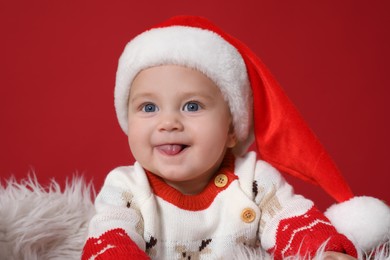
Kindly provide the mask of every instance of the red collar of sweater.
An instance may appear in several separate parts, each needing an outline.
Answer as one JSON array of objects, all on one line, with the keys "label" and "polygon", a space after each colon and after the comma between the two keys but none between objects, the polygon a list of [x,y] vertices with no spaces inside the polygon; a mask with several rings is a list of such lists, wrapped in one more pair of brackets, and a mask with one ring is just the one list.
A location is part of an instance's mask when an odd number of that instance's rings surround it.
[{"label": "red collar of sweater", "polygon": [[[174,188],[170,186],[160,177],[155,175],[149,171],[145,170],[147,177],[154,193],[154,194],[158,196],[164,200],[180,208],[185,210],[196,211],[207,209],[211,204],[219,193],[229,187],[232,182],[238,178],[234,173],[234,165],[235,159],[233,155],[228,151],[221,165],[219,170],[211,177],[209,182],[203,191],[198,194],[192,195],[187,195],[183,194]],[[226,185],[222,187],[217,187],[214,183],[214,178],[219,175],[224,174],[229,179]]]}]

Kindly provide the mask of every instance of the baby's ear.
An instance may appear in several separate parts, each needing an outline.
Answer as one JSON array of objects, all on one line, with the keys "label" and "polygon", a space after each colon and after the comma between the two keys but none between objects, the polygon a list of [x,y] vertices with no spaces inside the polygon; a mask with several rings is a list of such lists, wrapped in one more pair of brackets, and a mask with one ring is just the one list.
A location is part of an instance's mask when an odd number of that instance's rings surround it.
[{"label": "baby's ear", "polygon": [[235,132],[233,124],[232,123],[229,129],[228,135],[227,146],[229,148],[234,148],[232,147],[236,146],[237,142],[237,138]]}]

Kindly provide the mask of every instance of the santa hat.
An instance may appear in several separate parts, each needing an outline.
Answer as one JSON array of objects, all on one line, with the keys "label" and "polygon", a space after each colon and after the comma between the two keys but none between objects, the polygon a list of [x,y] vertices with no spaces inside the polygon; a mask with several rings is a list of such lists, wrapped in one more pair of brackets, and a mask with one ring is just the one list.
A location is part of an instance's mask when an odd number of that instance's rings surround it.
[{"label": "santa hat", "polygon": [[[254,137],[260,157],[274,166],[281,171],[320,186],[332,197],[338,202],[343,202],[333,207],[332,214],[328,214],[336,228],[344,229],[345,223],[338,224],[339,220],[348,219],[350,223],[356,223],[346,215],[337,216],[337,212],[348,212],[360,219],[361,214],[368,212],[374,212],[368,221],[382,224],[371,237],[365,237],[366,243],[356,239],[367,235],[354,234],[363,227],[350,226],[350,230],[341,230],[352,240],[364,249],[380,242],[390,233],[390,210],[384,203],[373,198],[366,202],[366,198],[354,198],[350,189],[332,160],[268,70],[257,56],[243,43],[226,33],[204,18],[191,16],[176,16],[142,33],[129,42],[120,58],[116,77],[115,96],[115,107],[119,123],[124,132],[127,133],[128,123],[127,114],[129,93],[132,81],[140,71],[146,68],[167,64],[184,66],[196,69],[206,75],[219,86],[225,99],[229,104],[238,143],[234,150],[235,155],[242,155],[252,142]],[[337,209],[339,206],[346,210]]]}]

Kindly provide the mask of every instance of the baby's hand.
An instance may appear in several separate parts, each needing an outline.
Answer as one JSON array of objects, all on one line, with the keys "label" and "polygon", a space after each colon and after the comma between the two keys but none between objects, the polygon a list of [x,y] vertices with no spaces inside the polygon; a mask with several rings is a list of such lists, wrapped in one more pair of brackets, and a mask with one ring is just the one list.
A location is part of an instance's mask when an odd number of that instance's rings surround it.
[{"label": "baby's hand", "polygon": [[324,253],[321,259],[320,259],[316,257],[315,260],[355,260],[357,259],[349,255],[337,252],[329,251]]}]

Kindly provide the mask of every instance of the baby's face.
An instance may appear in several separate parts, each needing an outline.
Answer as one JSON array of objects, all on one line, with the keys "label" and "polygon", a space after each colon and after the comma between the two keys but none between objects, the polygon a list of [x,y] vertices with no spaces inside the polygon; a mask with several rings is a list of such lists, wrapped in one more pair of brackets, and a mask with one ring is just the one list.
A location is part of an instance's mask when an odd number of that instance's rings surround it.
[{"label": "baby's face", "polygon": [[205,186],[210,178],[218,169],[222,161],[227,148],[232,147],[236,144],[235,138],[231,124],[231,117],[228,105],[225,101],[219,88],[208,78],[203,74],[195,70],[179,66],[165,65],[142,70],[133,81],[130,91],[128,114],[128,136],[130,147],[134,157],[144,168],[161,177],[169,184],[184,193],[193,194],[201,191]]}]

